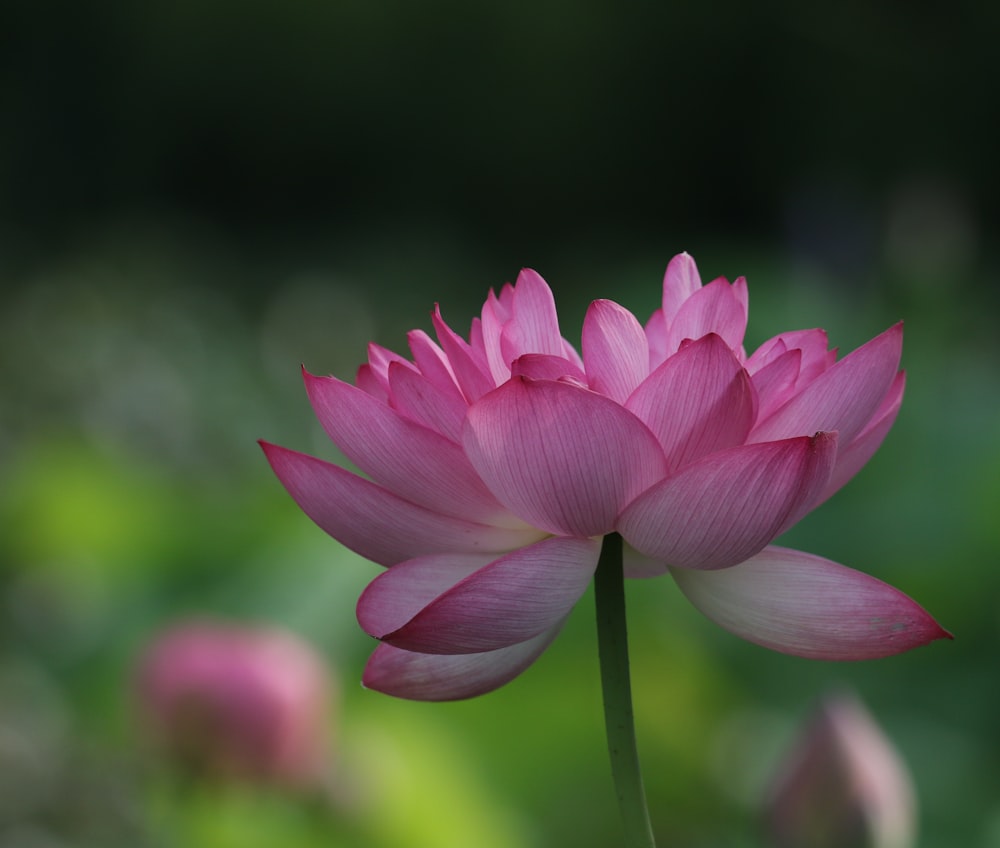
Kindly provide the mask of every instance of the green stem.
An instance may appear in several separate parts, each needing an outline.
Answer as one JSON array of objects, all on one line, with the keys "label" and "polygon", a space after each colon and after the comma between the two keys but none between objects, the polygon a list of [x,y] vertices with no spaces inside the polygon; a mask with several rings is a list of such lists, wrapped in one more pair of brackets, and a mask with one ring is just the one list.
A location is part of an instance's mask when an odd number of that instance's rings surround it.
[{"label": "green stem", "polygon": [[616,532],[605,536],[595,578],[595,588],[598,640],[606,729],[613,779],[624,825],[626,848],[655,848],[637,752],[631,696],[625,607],[622,539]]}]

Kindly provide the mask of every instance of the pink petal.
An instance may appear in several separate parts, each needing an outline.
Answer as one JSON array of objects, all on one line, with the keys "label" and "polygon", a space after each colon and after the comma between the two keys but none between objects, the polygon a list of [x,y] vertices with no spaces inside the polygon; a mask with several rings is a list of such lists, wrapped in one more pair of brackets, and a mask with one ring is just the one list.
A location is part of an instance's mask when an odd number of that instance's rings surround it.
[{"label": "pink petal", "polygon": [[868,461],[878,449],[894,423],[901,405],[905,386],[905,372],[899,372],[889,391],[865,428],[848,446],[839,450],[836,463],[829,483],[813,508],[830,497],[851,479]]},{"label": "pink petal", "polygon": [[368,363],[359,366],[357,371],[355,382],[356,387],[384,403],[388,403],[388,386],[377,377]]},{"label": "pink petal", "polygon": [[316,377],[305,372],[304,377],[311,404],[329,437],[347,457],[376,482],[405,499],[434,511],[478,522],[511,525],[510,517],[489,492],[472,467],[460,446],[440,434],[402,416],[390,407],[356,388],[333,377]]},{"label": "pink petal", "polygon": [[624,510],[616,527],[626,541],[646,556],[677,566],[700,569],[729,568],[760,551],[784,529],[790,519],[815,501],[830,475],[836,451],[836,435],[820,434],[812,437],[738,447],[706,456],[643,493]]},{"label": "pink petal", "polygon": [[875,578],[814,555],[778,547],[770,547],[748,561],[721,571],[697,571],[673,568],[671,573],[688,599],[709,618],[740,637],[773,650],[814,659],[837,660],[871,659],[896,654],[941,638],[951,638],[922,607],[900,591]]},{"label": "pink petal", "polygon": [[666,270],[663,282],[662,313],[668,324],[672,323],[684,302],[702,287],[701,279],[695,261],[688,253],[684,252],[672,258]]},{"label": "pink petal", "polygon": [[756,398],[749,377],[724,341],[714,333],[689,344],[668,359],[640,385],[626,403],[626,407],[648,426],[656,436],[672,471],[708,453],[743,444],[754,422]]},{"label": "pink petal", "polygon": [[764,419],[790,399],[793,395],[800,371],[802,352],[798,348],[786,351],[758,369],[752,376],[752,381],[758,397],[758,418]]},{"label": "pink petal", "polygon": [[649,346],[644,330],[631,312],[610,300],[598,300],[593,302],[587,312],[582,331],[582,346],[590,388],[623,404],[634,390],[649,375]]},{"label": "pink petal", "polygon": [[903,326],[899,323],[848,355],[818,376],[793,398],[768,418],[757,425],[749,438],[756,442],[775,440],[822,431],[838,431],[842,445],[848,445],[870,420],[895,379],[901,354]]},{"label": "pink petal", "polygon": [[358,620],[367,633],[405,650],[427,653],[463,654],[492,651],[531,639],[560,622],[570,611],[591,581],[600,554],[601,540],[553,537],[507,554],[489,563],[456,555],[429,556],[402,563],[383,573],[366,588],[358,603]]},{"label": "pink petal", "polygon": [[648,371],[652,371],[662,363],[667,357],[667,335],[668,335],[666,318],[662,309],[658,309],[651,316],[645,326],[644,331],[647,337],[649,352],[649,362]]},{"label": "pink petal", "polygon": [[574,363],[560,356],[555,356],[540,354],[524,354],[516,359],[512,364],[511,372],[512,376],[528,378],[534,380],[566,380],[583,388],[587,388],[587,379],[585,373]]},{"label": "pink petal", "polygon": [[443,391],[420,372],[394,364],[389,367],[390,406],[413,421],[437,432],[456,443],[460,441],[461,427],[468,407],[458,389],[452,383],[450,390]]},{"label": "pink petal", "polygon": [[394,363],[412,370],[416,371],[416,367],[402,356],[375,343],[368,343],[368,360],[373,374],[387,390],[388,386],[388,372],[390,365]]},{"label": "pink petal", "polygon": [[453,391],[460,397],[464,397],[459,388],[450,364],[442,349],[422,330],[412,330],[407,335],[409,346],[414,358],[414,362],[421,373],[444,393],[449,393]]},{"label": "pink petal", "polygon": [[516,515],[535,526],[559,535],[584,537],[610,532],[620,508],[666,473],[666,463],[655,437],[635,416],[602,395],[561,382],[513,378],[508,383],[485,396],[469,410],[463,432],[463,444],[472,463],[496,497]]},{"label": "pink petal", "polygon": [[439,341],[447,357],[456,381],[467,401],[471,403],[496,386],[484,356],[476,352],[470,344],[460,338],[444,321],[437,306],[431,318]]},{"label": "pink petal", "polygon": [[501,338],[505,322],[509,319],[508,311],[500,302],[491,289],[481,314],[481,323],[484,347],[487,360],[495,385],[500,385],[510,377],[510,361],[505,359],[501,347]]},{"label": "pink petal", "polygon": [[506,361],[510,362],[525,353],[537,353],[558,356],[563,355],[563,341],[559,328],[557,313],[552,292],[541,276],[531,269],[523,269],[519,275],[514,289],[511,308],[512,316],[503,329],[501,341],[501,349]]},{"label": "pink petal", "polygon": [[317,525],[344,545],[367,559],[388,566],[430,553],[451,552],[472,554],[487,553],[490,559],[502,552],[527,545],[538,540],[544,534],[531,528],[507,529],[478,524],[429,511],[397,496],[375,484],[340,467],[311,456],[261,441],[261,445],[274,472],[297,504]]},{"label": "pink petal", "polygon": [[384,643],[379,646],[369,660],[364,672],[363,683],[365,687],[396,697],[427,701],[444,701],[470,698],[487,693],[509,682],[523,672],[540,656],[556,637],[561,627],[562,623],[525,642],[498,650],[479,654],[447,655],[410,652]]},{"label": "pink petal", "polygon": [[668,321],[668,333],[667,350],[668,354],[677,350],[685,339],[697,340],[709,333],[716,333],[734,350],[740,348],[745,332],[748,314],[742,299],[724,279],[720,278],[695,292],[683,304],[673,319]]}]

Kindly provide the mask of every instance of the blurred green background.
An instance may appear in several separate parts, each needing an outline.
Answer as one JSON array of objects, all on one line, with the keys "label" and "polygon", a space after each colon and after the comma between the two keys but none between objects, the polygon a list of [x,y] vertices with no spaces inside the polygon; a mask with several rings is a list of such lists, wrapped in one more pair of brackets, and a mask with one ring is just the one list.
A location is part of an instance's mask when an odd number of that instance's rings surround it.
[{"label": "blurred green background", "polygon": [[[908,395],[887,444],[854,483],[782,540],[889,580],[924,604],[957,638],[897,658],[854,665],[798,661],[740,642],[700,617],[665,579],[629,585],[638,737],[660,844],[684,848],[759,847],[759,797],[783,747],[816,698],[838,684],[857,690],[912,768],[921,806],[921,847],[1000,847],[1000,688],[997,684],[1000,470],[996,214],[999,5],[957,0],[943,10],[856,2],[825,8],[787,2],[689,4],[378,2],[235,3],[230,0],[9,3],[0,40],[0,275],[5,291],[0,312],[0,847],[5,848],[348,846],[397,848],[615,846],[620,832],[605,753],[590,594],[548,654],[513,684],[473,702],[433,705],[400,702],[359,688],[360,669],[373,646],[354,621],[356,595],[377,570],[320,533],[289,501],[254,444],[259,437],[334,458],[307,404],[297,367],[351,377],[370,340],[401,350],[407,328],[428,327],[433,302],[463,331],[488,290],[535,266],[555,288],[565,335],[575,342],[588,301],[610,296],[645,318],[657,305],[662,272],[673,253],[691,251],[706,278],[747,274],[751,289],[750,348],[780,330],[822,325],[846,352],[903,317]],[[340,676],[343,702],[331,712],[333,770],[349,801],[330,802],[273,791],[178,784],[146,760],[135,730],[129,686],[136,655],[158,629],[191,612],[285,625],[314,641]]]}]

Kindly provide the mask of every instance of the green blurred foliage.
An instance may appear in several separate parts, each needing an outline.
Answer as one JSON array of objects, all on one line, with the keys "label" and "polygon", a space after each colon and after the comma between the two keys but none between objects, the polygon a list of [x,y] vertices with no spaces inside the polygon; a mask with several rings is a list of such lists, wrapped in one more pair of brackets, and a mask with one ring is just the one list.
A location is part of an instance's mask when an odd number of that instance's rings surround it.
[{"label": "green blurred foliage", "polygon": [[[372,644],[354,622],[353,603],[376,569],[324,536],[290,503],[253,443],[262,437],[339,461],[309,412],[297,367],[351,378],[369,340],[402,350],[407,328],[428,326],[433,303],[463,332],[487,292],[533,264],[554,286],[566,336],[575,342],[588,301],[611,296],[644,318],[656,307],[660,275],[673,252],[691,250],[706,276],[748,274],[751,294],[749,347],[784,329],[823,325],[845,353],[902,317],[906,322],[907,402],[884,447],[856,481],[782,540],[884,578],[920,600],[958,638],[901,657],[853,666],[785,658],[736,640],[699,616],[664,579],[628,586],[640,753],[660,844],[689,848],[758,848],[758,801],[773,764],[815,698],[836,684],[856,688],[910,764],[921,802],[921,848],[1000,847],[1000,697],[995,683],[1000,591],[1000,377],[997,334],[994,141],[989,132],[998,78],[989,65],[999,14],[986,4],[952,3],[946,16],[854,3],[827,18],[802,4],[587,4],[217,3],[15,4],[0,40],[0,87],[7,103],[0,145],[0,271],[7,289],[0,312],[0,847],[340,845],[358,847],[617,845],[619,830],[603,737],[590,593],[555,644],[521,679],[470,703],[427,705],[394,701],[356,685]],[[340,678],[343,700],[332,714],[331,786],[317,796],[184,783],[150,760],[136,732],[130,688],[136,655],[160,627],[192,612],[287,625],[316,643]]]}]

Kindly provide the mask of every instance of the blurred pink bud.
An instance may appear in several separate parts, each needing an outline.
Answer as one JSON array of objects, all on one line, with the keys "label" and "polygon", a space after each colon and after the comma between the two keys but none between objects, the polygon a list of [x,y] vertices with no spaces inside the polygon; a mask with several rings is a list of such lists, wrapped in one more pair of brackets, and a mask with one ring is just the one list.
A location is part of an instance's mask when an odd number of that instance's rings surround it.
[{"label": "blurred pink bud", "polygon": [[274,628],[240,627],[206,621],[186,621],[160,634],[142,655],[136,675],[141,727],[158,753],[204,776],[301,786],[315,783],[325,772],[332,687],[324,662],[306,642],[288,632]]},{"label": "blurred pink bud", "polygon": [[775,848],[911,848],[915,841],[916,803],[910,777],[900,757],[859,699],[841,694],[825,699],[803,729],[778,772],[766,802],[767,827]]}]

